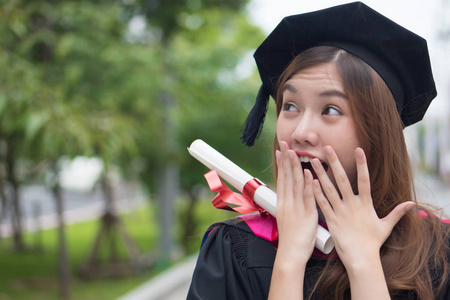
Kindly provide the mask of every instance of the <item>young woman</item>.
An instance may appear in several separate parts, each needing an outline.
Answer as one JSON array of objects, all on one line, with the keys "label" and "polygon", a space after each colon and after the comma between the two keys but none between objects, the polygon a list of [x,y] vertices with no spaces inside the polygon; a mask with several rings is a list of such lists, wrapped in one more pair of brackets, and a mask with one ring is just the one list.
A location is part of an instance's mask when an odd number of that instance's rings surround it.
[{"label": "young woman", "polygon": [[[404,127],[421,119],[432,98],[436,95],[427,52],[423,40],[360,3],[353,3],[322,11],[285,18],[254,54],[263,82],[255,107],[248,120],[244,136],[247,144],[252,144],[262,124],[268,93],[275,98],[278,118],[274,147],[278,200],[276,211],[277,219],[265,215],[225,222],[214,226],[206,233],[187,299],[450,299],[449,270],[449,226],[436,216],[436,212],[422,205],[415,199],[412,172],[402,131]],[[325,221],[335,243],[335,250],[328,256],[313,249],[319,219]],[[278,228],[278,242],[266,239],[263,230]]]}]

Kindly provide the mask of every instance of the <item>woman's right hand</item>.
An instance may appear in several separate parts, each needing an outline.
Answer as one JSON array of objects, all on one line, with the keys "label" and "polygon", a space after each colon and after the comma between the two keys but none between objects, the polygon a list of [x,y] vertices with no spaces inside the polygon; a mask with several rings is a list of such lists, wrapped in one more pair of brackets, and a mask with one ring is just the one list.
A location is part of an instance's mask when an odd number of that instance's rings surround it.
[{"label": "woman's right hand", "polygon": [[269,294],[269,299],[303,299],[303,286],[306,264],[310,257],[314,248],[318,224],[318,213],[313,192],[313,177],[309,169],[303,172],[300,161],[295,152],[288,149],[288,145],[284,142],[280,142],[280,147],[281,151],[276,150],[276,156],[278,169],[277,188],[277,198],[276,215],[278,231],[278,249],[273,270]]},{"label": "woman's right hand", "polygon": [[291,262],[300,261],[306,264],[314,249],[315,242],[318,224],[318,212],[314,196],[313,187],[313,177],[310,171],[306,169],[303,171],[299,158],[294,151],[290,150],[286,142],[280,142],[280,147],[281,151],[276,151],[278,169],[277,190],[277,203],[276,212],[279,240],[278,255],[288,255]]}]

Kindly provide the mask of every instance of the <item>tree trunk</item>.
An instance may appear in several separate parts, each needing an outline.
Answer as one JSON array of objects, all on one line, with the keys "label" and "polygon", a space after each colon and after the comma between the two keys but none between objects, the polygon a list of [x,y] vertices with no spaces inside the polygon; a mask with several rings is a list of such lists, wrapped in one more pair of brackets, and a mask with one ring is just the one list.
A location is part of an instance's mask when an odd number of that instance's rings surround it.
[{"label": "tree trunk", "polygon": [[1,208],[0,223],[4,220],[7,214],[8,201],[7,198],[4,186],[5,184],[5,182],[2,177],[1,179],[0,177],[0,192]]},{"label": "tree trunk", "polygon": [[22,234],[22,227],[20,202],[19,187],[19,183],[16,174],[16,158],[14,155],[15,148],[14,150],[11,140],[7,141],[6,164],[7,178],[11,185],[12,189],[11,206],[12,204],[12,216],[13,238],[14,243],[13,248],[16,251],[24,251],[25,247]]},{"label": "tree trunk", "polygon": [[194,190],[194,188],[188,189],[189,201],[188,205],[185,211],[183,211],[183,215],[179,217],[181,221],[182,234],[180,238],[182,247],[183,247],[184,251],[190,251],[189,242],[191,237],[193,236],[198,225],[197,219],[195,217],[196,206],[199,198],[197,194]]},{"label": "tree trunk", "polygon": [[59,172],[58,168],[55,162],[52,167],[54,174],[54,180],[52,190],[53,195],[55,200],[58,220],[58,264],[59,292],[62,299],[70,299],[70,270],[66,240],[65,230],[63,198],[62,191],[59,181]]},{"label": "tree trunk", "polygon": [[[131,237],[125,229],[118,216],[116,211],[114,190],[108,177],[108,167],[106,163],[100,179],[100,183],[105,202],[105,210],[102,217],[99,230],[95,238],[93,246],[86,263],[80,270],[79,274],[85,278],[90,278],[102,275],[103,270],[108,270],[109,275],[114,277],[121,276],[135,270],[138,266],[138,257],[139,251]],[[120,262],[118,243],[123,238],[130,261],[128,264]],[[100,262],[100,249],[103,244],[107,243],[107,248],[109,252],[109,261],[101,267]]]},{"label": "tree trunk", "polygon": [[110,263],[118,262],[119,258],[118,252],[117,233],[116,229],[113,223],[117,222],[116,219],[118,219],[115,206],[115,202],[114,193],[110,182],[108,177],[109,171],[105,162],[105,167],[102,173],[100,181],[102,190],[104,195],[105,205],[105,215],[111,215],[112,219],[109,225],[105,226],[107,230],[106,234],[108,235],[107,240],[109,241],[109,245]]},{"label": "tree trunk", "polygon": [[174,247],[173,235],[172,230],[174,222],[174,205],[177,194],[178,174],[178,168],[176,165],[167,163],[162,170],[160,176],[161,181],[159,185],[160,220],[160,256],[159,258],[161,263],[165,264],[169,262],[173,253]]},{"label": "tree trunk", "polygon": [[162,264],[167,264],[170,260],[174,251],[173,225],[174,223],[174,210],[175,200],[178,195],[178,183],[179,177],[178,166],[173,161],[171,155],[176,148],[175,133],[175,129],[172,110],[173,111],[175,103],[173,96],[168,93],[163,91],[160,95],[162,103],[162,115],[166,116],[162,121],[162,129],[166,138],[164,140],[162,145],[166,156],[163,160],[160,173],[158,175],[160,182],[158,185],[158,192],[160,208],[160,255],[159,259]]},{"label": "tree trunk", "polygon": [[[1,209],[0,218],[0,224],[6,219],[8,212],[9,207],[8,202],[9,202],[5,191],[5,176],[3,168],[1,168],[0,177],[0,194],[1,204],[0,211]],[[0,230],[0,239],[3,237],[1,236],[2,232]]]}]

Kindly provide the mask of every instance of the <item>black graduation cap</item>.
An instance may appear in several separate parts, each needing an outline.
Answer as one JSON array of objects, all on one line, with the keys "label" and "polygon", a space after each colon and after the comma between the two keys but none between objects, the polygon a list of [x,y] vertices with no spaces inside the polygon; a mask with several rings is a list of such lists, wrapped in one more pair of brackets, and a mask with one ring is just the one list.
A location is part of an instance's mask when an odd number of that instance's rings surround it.
[{"label": "black graduation cap", "polygon": [[277,80],[287,66],[296,55],[312,47],[323,45],[334,46],[345,50],[360,58],[372,67],[386,83],[393,95],[400,115],[405,127],[421,120],[431,101],[437,94],[432,74],[426,40],[406,29],[360,2],[354,2],[314,12],[290,16],[283,19],[279,24],[254,53],[255,58],[262,82],[255,104],[248,116],[243,128],[242,142],[251,147],[259,135],[263,125],[268,103],[269,95],[275,98],[275,85]]}]

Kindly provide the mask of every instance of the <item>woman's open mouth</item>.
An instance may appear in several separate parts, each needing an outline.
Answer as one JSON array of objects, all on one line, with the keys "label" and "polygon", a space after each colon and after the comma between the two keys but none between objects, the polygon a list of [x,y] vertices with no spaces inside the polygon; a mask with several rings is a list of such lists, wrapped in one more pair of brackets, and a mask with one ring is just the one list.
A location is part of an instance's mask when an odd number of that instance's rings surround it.
[{"label": "woman's open mouth", "polygon": [[[301,162],[301,165],[303,170],[308,169],[312,174],[314,179],[318,179],[317,175],[314,170],[312,166],[310,161],[308,162]],[[321,163],[325,171],[325,173],[328,169],[328,165],[326,163],[322,162]]]}]

